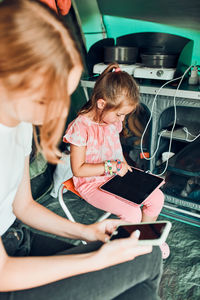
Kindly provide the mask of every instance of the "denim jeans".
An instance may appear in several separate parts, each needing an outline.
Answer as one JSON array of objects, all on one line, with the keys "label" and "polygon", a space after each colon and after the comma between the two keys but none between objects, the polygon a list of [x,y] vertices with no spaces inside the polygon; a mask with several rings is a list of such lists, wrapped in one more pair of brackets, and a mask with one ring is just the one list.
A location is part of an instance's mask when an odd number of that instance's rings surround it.
[{"label": "denim jeans", "polygon": [[49,237],[45,235],[31,231],[29,227],[17,219],[12,225],[6,232],[2,237],[3,244],[9,256],[16,256],[40,256],[53,255],[61,251],[74,247],[73,245],[62,241],[52,237]]},{"label": "denim jeans", "polygon": [[[99,271],[91,272],[71,277],[38,287],[30,289],[11,292],[0,293],[0,300],[42,300],[46,299],[51,300],[80,300],[84,299],[91,300],[109,300],[113,299],[120,300],[136,300],[140,299],[147,300],[156,300],[160,299],[158,295],[158,289],[161,276],[162,263],[161,254],[159,247],[154,247],[152,253],[138,257],[131,261],[107,268]],[[74,247],[70,244],[51,238],[32,234],[27,227],[16,220],[15,225],[17,233],[13,234],[15,238],[11,238],[9,232],[13,232],[13,225],[2,238],[7,251],[11,253],[14,247],[11,243],[18,244],[18,249],[15,253],[19,256],[28,255],[40,255],[40,250],[43,255],[49,255],[49,253],[56,249],[56,243],[58,246],[58,251],[55,251],[54,254],[74,254],[91,252],[101,247],[102,242],[96,242]],[[49,251],[50,242],[55,245]],[[30,249],[35,242],[35,250]],[[48,248],[44,245],[48,242]],[[67,250],[63,251],[64,245]],[[39,238],[41,242],[35,241]],[[42,249],[37,247],[43,245]],[[22,241],[24,238],[24,244]],[[44,239],[45,243],[43,244]]]}]

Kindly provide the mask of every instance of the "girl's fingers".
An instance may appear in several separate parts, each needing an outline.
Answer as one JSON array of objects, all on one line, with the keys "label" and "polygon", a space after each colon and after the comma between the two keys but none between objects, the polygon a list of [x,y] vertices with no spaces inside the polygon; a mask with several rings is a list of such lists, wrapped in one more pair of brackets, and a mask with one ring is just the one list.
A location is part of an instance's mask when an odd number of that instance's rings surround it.
[{"label": "girl's fingers", "polygon": [[133,171],[131,167],[128,165],[128,169],[131,173]]}]

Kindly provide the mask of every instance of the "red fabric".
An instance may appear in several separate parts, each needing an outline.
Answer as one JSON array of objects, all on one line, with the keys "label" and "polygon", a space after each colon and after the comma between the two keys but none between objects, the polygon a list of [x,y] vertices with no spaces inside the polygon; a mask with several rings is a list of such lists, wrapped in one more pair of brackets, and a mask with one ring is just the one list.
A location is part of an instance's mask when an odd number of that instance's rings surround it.
[{"label": "red fabric", "polygon": [[[69,11],[71,6],[71,0],[57,0],[57,3],[60,10],[60,12],[62,15],[66,15]],[[47,5],[58,13],[57,8],[55,1],[56,0],[39,0],[41,1],[47,4]]]},{"label": "red fabric", "polygon": [[60,12],[62,15],[66,15],[69,11],[71,6],[71,0],[57,0],[58,6],[60,10]]},{"label": "red fabric", "polygon": [[76,194],[80,197],[81,197],[79,193],[76,191],[74,186],[73,179],[71,178],[67,180],[68,181],[63,182],[63,185],[66,189],[71,191],[72,192]]}]

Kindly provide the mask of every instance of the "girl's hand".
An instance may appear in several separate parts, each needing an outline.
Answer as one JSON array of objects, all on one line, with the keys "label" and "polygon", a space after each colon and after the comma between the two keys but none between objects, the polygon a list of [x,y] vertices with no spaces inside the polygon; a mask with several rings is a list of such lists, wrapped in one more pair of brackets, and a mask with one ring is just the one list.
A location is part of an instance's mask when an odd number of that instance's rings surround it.
[{"label": "girl's hand", "polygon": [[95,257],[96,255],[95,260],[99,262],[99,268],[107,267],[134,259],[135,257],[149,253],[152,251],[152,246],[142,246],[138,245],[138,239],[135,231],[129,238],[125,238],[111,241],[107,243],[106,243],[97,251]]},{"label": "girl's hand", "polygon": [[82,233],[81,238],[82,239],[88,242],[91,241],[95,241],[99,240],[103,242],[105,242],[109,240],[110,236],[114,230],[115,230],[118,225],[123,224],[123,221],[119,220],[109,219],[103,221],[89,225],[85,225],[85,228]]},{"label": "girl's hand", "polygon": [[122,166],[121,170],[117,172],[118,175],[122,177],[129,171],[132,172],[132,170],[131,166],[130,166],[125,162],[121,162]]}]

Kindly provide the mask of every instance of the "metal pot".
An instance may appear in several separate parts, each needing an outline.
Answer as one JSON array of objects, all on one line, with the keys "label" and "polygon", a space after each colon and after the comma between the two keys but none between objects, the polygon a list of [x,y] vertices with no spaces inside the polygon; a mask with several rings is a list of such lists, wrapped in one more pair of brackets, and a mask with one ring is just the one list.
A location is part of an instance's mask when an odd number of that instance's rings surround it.
[{"label": "metal pot", "polygon": [[175,68],[177,64],[178,56],[179,55],[173,54],[163,54],[157,53],[152,54],[148,53],[144,53],[139,56],[141,56],[141,60],[145,67],[158,68]]},{"label": "metal pot", "polygon": [[138,53],[138,49],[137,47],[133,47],[115,46],[106,46],[108,47],[104,47],[104,61],[105,63],[109,63],[116,62],[122,64],[132,64],[136,62],[137,61]]}]

